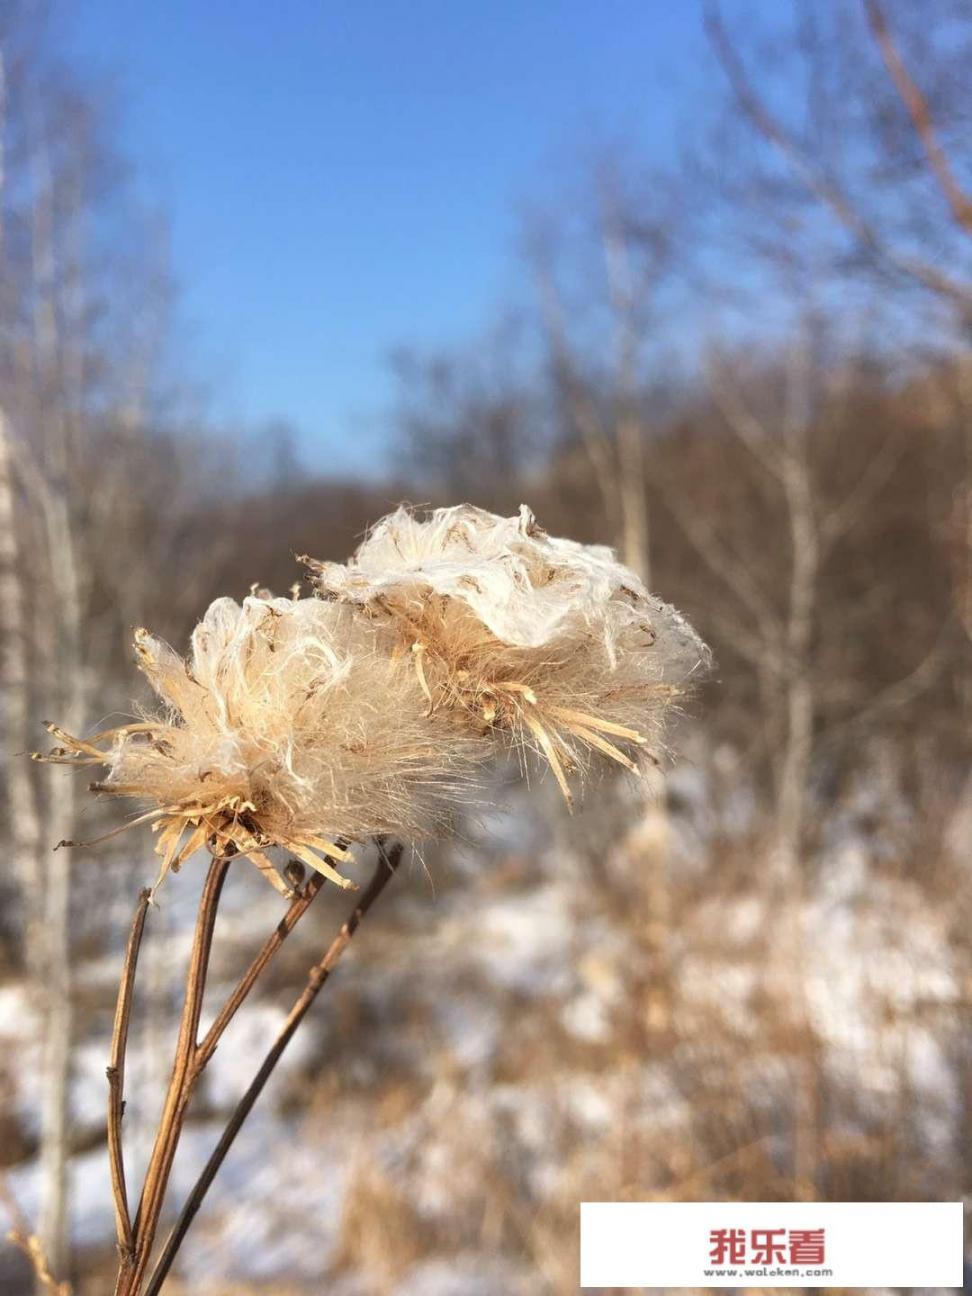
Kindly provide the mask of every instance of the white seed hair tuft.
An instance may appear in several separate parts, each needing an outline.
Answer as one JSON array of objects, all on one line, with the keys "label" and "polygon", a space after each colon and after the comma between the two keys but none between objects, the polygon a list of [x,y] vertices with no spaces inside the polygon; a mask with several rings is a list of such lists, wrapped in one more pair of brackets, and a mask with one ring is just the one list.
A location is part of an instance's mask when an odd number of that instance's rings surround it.
[{"label": "white seed hair tuft", "polygon": [[610,549],[548,536],[525,505],[514,518],[503,518],[467,505],[435,510],[425,516],[403,507],[376,524],[347,565],[308,561],[321,594],[362,610],[395,636],[397,651],[411,650],[416,671],[434,714],[444,707],[542,757],[550,766],[568,802],[572,798],[567,774],[597,755],[636,770],[659,749],[670,705],[708,664],[708,650],[684,617],[651,594]]}]

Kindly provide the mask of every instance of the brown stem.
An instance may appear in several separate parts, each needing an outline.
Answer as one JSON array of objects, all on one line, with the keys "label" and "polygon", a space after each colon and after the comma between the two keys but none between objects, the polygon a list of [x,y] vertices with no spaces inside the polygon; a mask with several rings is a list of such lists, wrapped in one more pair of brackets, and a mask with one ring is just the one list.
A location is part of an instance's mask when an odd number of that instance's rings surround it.
[{"label": "brown stem", "polygon": [[158,1296],[180,1246],[235,1138],[291,1039],[351,940],[362,919],[393,876],[401,860],[403,846],[396,844],[387,849],[381,844],[378,866],[371,881],[321,960],[311,968],[305,988],[291,1010],[281,1030],[250,1085],[235,1109],[218,1143],[192,1190],[165,1245],[145,1290],[145,1296]]},{"label": "brown stem", "polygon": [[109,1149],[119,1242],[120,1265],[115,1288],[116,1296],[137,1296],[150,1258],[171,1169],[191,1095],[229,1023],[244,1002],[259,977],[324,885],[324,877],[314,874],[264,944],[214,1020],[202,1041],[197,1039],[216,914],[230,856],[212,862],[199,906],[174,1066],[134,1225],[129,1220],[120,1138],[124,1058],[138,950],[150,893],[142,893],[122,971],[109,1071]]},{"label": "brown stem", "polygon": [[231,860],[227,855],[212,858],[198,910],[173,1069],[134,1224],[134,1243],[131,1257],[122,1257],[115,1289],[116,1296],[137,1296],[150,1255],[191,1089],[192,1062],[195,1051],[213,934],[221,892]]},{"label": "brown stem", "polygon": [[130,1258],[133,1250],[133,1234],[127,1196],[122,1141],[122,1121],[124,1113],[124,1081],[126,1052],[137,963],[151,894],[150,889],[143,889],[140,894],[127,945],[118,992],[107,1075],[109,1089],[107,1127],[109,1158],[119,1252],[123,1258]]},{"label": "brown stem", "polygon": [[258,978],[324,885],[326,880],[321,874],[313,874],[244,974],[237,986],[216,1017],[197,1049],[195,1067],[201,1071],[211,1058],[225,1029],[246,998]]}]

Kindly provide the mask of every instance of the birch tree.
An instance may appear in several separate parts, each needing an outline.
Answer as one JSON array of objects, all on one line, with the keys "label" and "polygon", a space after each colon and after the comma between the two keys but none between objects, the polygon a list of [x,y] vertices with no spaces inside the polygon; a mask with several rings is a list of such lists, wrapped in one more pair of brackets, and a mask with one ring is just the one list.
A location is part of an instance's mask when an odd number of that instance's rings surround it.
[{"label": "birch tree", "polygon": [[[119,662],[140,597],[130,586],[135,564],[119,564],[120,523],[147,506],[147,460],[164,461],[140,417],[149,404],[163,304],[154,291],[156,275],[139,216],[126,202],[97,93],[54,57],[47,36],[24,14],[10,10],[0,26],[2,85],[0,238],[0,601],[5,768],[11,851],[24,921],[24,958],[34,993],[43,1008],[43,1082],[38,1086],[41,1180],[40,1234],[53,1273],[68,1271],[71,1046],[75,1029],[71,932],[79,914],[96,926],[95,911],[72,903],[72,878],[77,867],[70,852],[51,848],[76,834],[75,783],[27,762],[26,753],[42,744],[41,719],[50,716],[83,733],[93,700],[88,682],[93,654],[103,666]],[[111,508],[122,479],[128,514]],[[160,525],[152,533],[155,542],[172,532]],[[147,507],[162,515],[160,502]]]}]

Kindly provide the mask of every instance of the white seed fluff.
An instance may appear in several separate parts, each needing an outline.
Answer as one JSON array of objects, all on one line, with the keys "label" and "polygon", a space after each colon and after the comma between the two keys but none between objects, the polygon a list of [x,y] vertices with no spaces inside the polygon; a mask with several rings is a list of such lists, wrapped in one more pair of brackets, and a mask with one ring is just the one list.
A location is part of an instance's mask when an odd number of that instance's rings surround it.
[{"label": "white seed fluff", "polygon": [[432,511],[426,518],[402,507],[376,525],[347,565],[311,562],[321,594],[365,611],[396,634],[399,648],[409,647],[433,708],[453,708],[541,754],[549,762],[566,797],[571,798],[564,773],[595,752],[634,768],[636,756],[659,744],[670,702],[708,662],[708,650],[680,613],[648,592],[637,576],[617,560],[612,550],[548,536],[524,505],[516,517],[502,518],[469,505]]},{"label": "white seed fluff", "polygon": [[386,833],[412,841],[442,829],[471,790],[469,779],[478,744],[427,712],[427,701],[410,663],[384,652],[367,622],[351,610],[316,598],[293,600],[250,597],[240,605],[228,598],[215,601],[195,630],[188,661],[143,630],[136,633],[138,663],[166,707],[164,713],[83,741],[55,731],[66,747],[53,755],[84,764],[105,763],[110,771],[98,790],[149,801],[165,872],[206,844],[249,856],[273,879],[277,876],[262,850],[279,845],[336,881],[344,882],[329,861],[346,858],[344,845]]}]

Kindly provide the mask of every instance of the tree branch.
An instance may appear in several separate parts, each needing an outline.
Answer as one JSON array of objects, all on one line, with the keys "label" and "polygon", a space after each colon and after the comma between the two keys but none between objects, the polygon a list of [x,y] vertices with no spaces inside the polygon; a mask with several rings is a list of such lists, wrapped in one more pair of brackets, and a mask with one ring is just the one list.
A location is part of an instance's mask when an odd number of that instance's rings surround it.
[{"label": "tree branch", "polygon": [[938,136],[927,98],[912,77],[891,34],[887,21],[878,0],[864,0],[864,5],[872,34],[888,73],[907,112],[926,157],[928,164],[940,187],[955,220],[967,234],[972,234],[972,198],[963,190],[956,177],[946,152]]},{"label": "tree branch", "polygon": [[874,256],[939,296],[949,299],[965,314],[972,310],[972,286],[948,275],[929,262],[897,249],[881,238],[869,220],[838,184],[814,162],[757,94],[721,18],[717,4],[711,0],[706,4],[704,20],[706,31],[739,105],[756,130],[777,150],[809,193],[826,209]]}]

